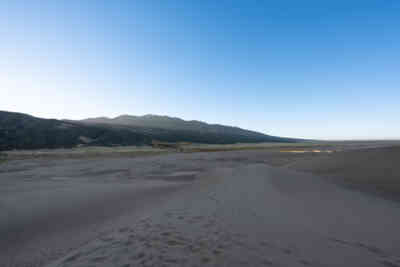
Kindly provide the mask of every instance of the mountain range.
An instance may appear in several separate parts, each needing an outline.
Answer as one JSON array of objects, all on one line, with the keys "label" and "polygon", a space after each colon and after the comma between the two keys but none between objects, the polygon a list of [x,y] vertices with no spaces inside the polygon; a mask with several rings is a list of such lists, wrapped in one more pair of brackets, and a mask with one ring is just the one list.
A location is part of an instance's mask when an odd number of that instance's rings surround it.
[{"label": "mountain range", "polygon": [[39,118],[26,114],[4,111],[0,111],[0,150],[52,148],[69,148],[84,145],[115,146],[134,145],[150,145],[153,141],[170,142],[185,142],[215,144],[249,143],[268,142],[295,142],[300,140],[295,139],[278,137],[234,127],[215,124],[209,124],[199,121],[188,121],[173,117],[154,115],[135,116],[127,115],[122,115],[115,118],[100,117],[81,120],[63,120]]}]

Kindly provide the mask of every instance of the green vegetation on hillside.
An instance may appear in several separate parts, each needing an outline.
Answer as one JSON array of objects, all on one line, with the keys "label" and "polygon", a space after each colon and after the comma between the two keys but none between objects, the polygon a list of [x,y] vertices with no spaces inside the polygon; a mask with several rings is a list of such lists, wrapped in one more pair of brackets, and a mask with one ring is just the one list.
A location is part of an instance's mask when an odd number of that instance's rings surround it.
[{"label": "green vegetation on hillside", "polygon": [[117,123],[112,119],[95,119],[80,121],[45,119],[38,118],[25,114],[0,111],[0,150],[56,148],[71,148],[79,146],[126,146],[149,145],[155,140],[163,142],[184,142],[212,144],[256,143],[267,142],[294,142],[298,140],[271,136],[234,127],[218,125],[212,125],[196,121],[185,121],[180,119],[161,116],[144,116],[140,117],[126,116],[118,117]]},{"label": "green vegetation on hillside", "polygon": [[51,119],[42,119],[23,114],[6,112],[0,112],[0,150],[27,149],[52,148],[71,148],[82,144],[99,145],[103,145],[110,146],[115,144],[122,145],[127,145],[144,144],[151,141],[148,137],[125,129],[112,129],[108,127],[82,125],[77,123]]}]

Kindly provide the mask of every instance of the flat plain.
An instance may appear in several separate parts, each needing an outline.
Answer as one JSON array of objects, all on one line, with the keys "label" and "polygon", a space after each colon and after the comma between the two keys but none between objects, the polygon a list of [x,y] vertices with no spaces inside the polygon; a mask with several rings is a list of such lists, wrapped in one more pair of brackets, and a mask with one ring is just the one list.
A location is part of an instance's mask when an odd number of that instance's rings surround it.
[{"label": "flat plain", "polygon": [[143,155],[135,148],[124,148],[76,150],[8,152],[6,161],[0,163],[0,266],[243,266],[400,266],[400,237],[397,233],[400,222],[400,142],[340,142],[276,145],[263,144],[258,146],[243,144],[224,146],[190,145],[179,151],[143,149]]}]

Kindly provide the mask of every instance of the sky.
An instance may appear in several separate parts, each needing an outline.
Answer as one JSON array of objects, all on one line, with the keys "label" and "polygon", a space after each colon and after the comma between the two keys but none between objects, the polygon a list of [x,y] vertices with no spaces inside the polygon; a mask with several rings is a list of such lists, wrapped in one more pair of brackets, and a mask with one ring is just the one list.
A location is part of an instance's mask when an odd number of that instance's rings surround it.
[{"label": "sky", "polygon": [[279,136],[319,139],[400,139],[400,1],[396,0],[274,1],[245,0],[241,1],[184,0],[106,1],[45,1],[16,1],[0,1],[0,110],[27,113],[38,117],[78,119],[103,116],[158,114],[236,126]]}]

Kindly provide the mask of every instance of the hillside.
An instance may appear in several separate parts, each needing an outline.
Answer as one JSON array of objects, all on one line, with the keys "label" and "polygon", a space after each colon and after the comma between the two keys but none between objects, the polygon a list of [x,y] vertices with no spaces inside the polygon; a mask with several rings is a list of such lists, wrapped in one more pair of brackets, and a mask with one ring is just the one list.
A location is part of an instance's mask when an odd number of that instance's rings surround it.
[{"label": "hillside", "polygon": [[74,147],[80,145],[100,145],[104,146],[121,145],[142,145],[149,144],[154,140],[170,142],[188,142],[214,144],[271,142],[294,142],[297,140],[270,136],[234,127],[219,125],[213,125],[197,121],[185,121],[180,119],[163,116],[149,115],[137,117],[125,115],[112,119],[103,117],[78,121],[37,118],[26,114],[0,111],[0,150],[26,149]]},{"label": "hillside", "polygon": [[126,115],[122,115],[115,118],[109,118],[103,117],[97,118],[93,118],[82,120],[82,122],[91,123],[95,123],[119,125],[147,128],[157,128],[169,130],[194,131],[194,132],[222,134],[230,134],[253,137],[258,137],[262,138],[266,135],[256,132],[247,130],[239,129],[241,128],[214,124],[209,124],[199,121],[191,120],[193,121],[186,121],[179,118],[165,116],[153,115],[136,116]]},{"label": "hillside", "polygon": [[0,150],[23,149],[54,148],[59,148],[63,147],[67,148],[74,147],[81,144],[100,145],[131,145],[147,143],[151,141],[147,136],[122,129],[113,129],[109,127],[105,127],[93,125],[89,126],[80,123],[76,123],[69,121],[64,121],[52,119],[46,119],[38,118],[25,114],[0,111]]},{"label": "hillside", "polygon": [[216,124],[208,124],[204,122],[192,120],[188,121],[173,117],[154,115],[135,116],[127,115],[122,115],[115,118],[109,118],[103,117],[86,119],[81,121],[87,125],[108,125],[116,128],[129,129],[138,133],[144,134],[149,136],[153,139],[164,141],[174,142],[183,141],[200,143],[217,144],[244,143],[271,142],[295,142],[295,139],[284,138],[266,135],[258,132],[246,130],[241,128]]}]

